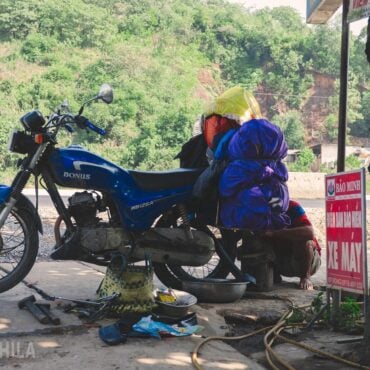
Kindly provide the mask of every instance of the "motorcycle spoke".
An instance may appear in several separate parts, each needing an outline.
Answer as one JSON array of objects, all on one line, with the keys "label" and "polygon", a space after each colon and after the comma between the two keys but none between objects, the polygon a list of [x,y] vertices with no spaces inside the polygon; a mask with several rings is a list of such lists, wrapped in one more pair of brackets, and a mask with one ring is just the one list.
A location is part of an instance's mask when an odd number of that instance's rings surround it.
[{"label": "motorcycle spoke", "polygon": [[9,253],[10,252],[16,249],[21,245],[23,245],[23,240],[22,242],[12,247],[7,248],[3,248],[0,254],[0,256],[2,256]]},{"label": "motorcycle spoke", "polygon": [[205,265],[197,267],[191,266],[182,266],[182,267],[187,274],[193,277],[198,279],[202,279],[206,278],[213,272],[217,265],[217,262],[213,263],[214,264],[209,263]]},{"label": "motorcycle spoke", "polygon": [[10,214],[8,218],[1,229],[0,236],[0,269],[1,273],[0,276],[0,280],[4,279],[16,269],[23,257],[25,252],[26,246],[24,230],[21,224],[18,220],[14,214]]},{"label": "motorcycle spoke", "polygon": [[[4,242],[6,243],[10,243],[12,242],[19,243],[20,238],[23,241],[24,240],[23,235],[22,237],[20,232],[18,235],[13,235],[6,238],[5,237],[5,242],[3,239],[3,244]],[[3,233],[2,236],[4,235]]]},{"label": "motorcycle spoke", "polygon": [[[11,269],[5,268],[2,266],[0,266],[0,269],[3,273],[1,278],[0,279],[0,280],[5,277],[15,269],[18,263],[19,262],[13,261],[7,261],[9,262],[5,262],[5,263],[8,267],[9,264],[11,267]],[[2,264],[0,264],[1,265],[3,265],[3,262]]]}]

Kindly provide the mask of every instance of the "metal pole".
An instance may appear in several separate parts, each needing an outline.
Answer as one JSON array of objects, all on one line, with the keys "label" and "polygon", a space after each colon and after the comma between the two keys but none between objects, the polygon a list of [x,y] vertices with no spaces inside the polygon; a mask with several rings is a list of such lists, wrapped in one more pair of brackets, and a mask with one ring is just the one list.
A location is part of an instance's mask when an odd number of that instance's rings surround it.
[{"label": "metal pole", "polygon": [[[349,9],[349,0],[343,0],[342,19],[341,50],[340,81],[339,113],[338,122],[338,141],[337,164],[337,172],[345,172],[345,152],[346,138],[347,116],[347,94],[348,76],[349,54],[349,24],[347,20]],[[337,324],[340,301],[340,291],[335,289],[327,291],[329,301],[331,295],[333,306],[330,315],[334,325]]]},{"label": "metal pole", "polygon": [[338,143],[337,166],[337,172],[343,172],[345,169],[345,151],[346,137],[347,115],[347,94],[348,76],[349,54],[349,24],[347,20],[348,16],[349,6],[349,0],[343,0],[342,21],[341,50],[340,82],[340,95],[339,108],[338,131]]}]

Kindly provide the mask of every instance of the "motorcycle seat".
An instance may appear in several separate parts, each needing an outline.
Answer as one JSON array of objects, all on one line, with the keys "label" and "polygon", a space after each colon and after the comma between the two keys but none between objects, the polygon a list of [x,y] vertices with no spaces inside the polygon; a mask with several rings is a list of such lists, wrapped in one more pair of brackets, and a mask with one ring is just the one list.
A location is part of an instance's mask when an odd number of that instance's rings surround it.
[{"label": "motorcycle seat", "polygon": [[173,170],[156,172],[146,171],[142,171],[130,170],[128,171],[137,185],[142,189],[148,191],[154,191],[182,187],[186,186],[193,185],[198,177],[205,169],[187,169],[181,168]]}]

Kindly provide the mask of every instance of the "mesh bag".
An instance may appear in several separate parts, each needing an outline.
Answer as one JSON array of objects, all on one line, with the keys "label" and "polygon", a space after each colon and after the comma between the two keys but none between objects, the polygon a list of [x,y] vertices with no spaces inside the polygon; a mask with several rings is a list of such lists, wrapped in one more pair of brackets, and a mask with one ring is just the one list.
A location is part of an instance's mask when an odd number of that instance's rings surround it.
[{"label": "mesh bag", "polygon": [[109,306],[112,313],[125,313],[129,312],[144,313],[150,312],[156,306],[153,294],[153,270],[150,262],[147,258],[145,266],[130,265],[126,264],[124,256],[120,256],[120,258],[115,257],[107,268],[106,273],[97,291],[98,298],[108,297],[116,292],[121,295]]}]

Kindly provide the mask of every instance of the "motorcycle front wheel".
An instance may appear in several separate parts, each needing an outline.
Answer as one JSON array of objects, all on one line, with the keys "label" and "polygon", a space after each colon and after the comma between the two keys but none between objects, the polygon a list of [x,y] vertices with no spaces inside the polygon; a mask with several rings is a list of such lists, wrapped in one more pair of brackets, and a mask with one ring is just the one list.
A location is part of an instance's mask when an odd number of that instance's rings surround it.
[{"label": "motorcycle front wheel", "polygon": [[[228,263],[224,260],[215,252],[207,264],[200,266],[189,266],[157,263],[153,263],[154,271],[158,278],[165,286],[180,290],[182,289],[182,281],[196,280],[200,280],[212,278],[226,278],[230,271]],[[236,257],[236,243],[229,233],[221,232],[218,228],[195,222],[193,222],[191,228],[205,232],[212,237],[215,243],[219,243],[227,252],[233,262]],[[165,221],[162,217],[156,224],[156,227],[177,227],[174,222]]]},{"label": "motorcycle front wheel", "polygon": [[27,208],[16,205],[6,219],[4,224],[0,230],[0,293],[9,290],[23,280],[33,266],[37,256],[39,243],[38,232],[34,218]]}]

